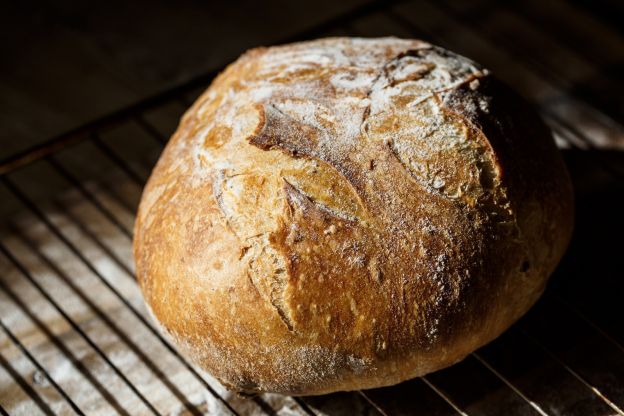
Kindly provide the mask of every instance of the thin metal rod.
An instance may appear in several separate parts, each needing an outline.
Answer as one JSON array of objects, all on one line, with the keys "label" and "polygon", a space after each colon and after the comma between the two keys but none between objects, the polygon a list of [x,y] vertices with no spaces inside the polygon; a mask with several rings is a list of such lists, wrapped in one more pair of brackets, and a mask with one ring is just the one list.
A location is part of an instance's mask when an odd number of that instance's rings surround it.
[{"label": "thin metal rod", "polygon": [[624,346],[617,340],[610,335],[603,329],[595,323],[590,320],[587,316],[576,307],[572,305],[560,295],[556,294],[550,296],[566,308],[576,315],[589,326],[598,333],[611,343],[622,352],[624,352]]},{"label": "thin metal rod", "polygon": [[14,226],[10,225],[10,229],[25,246],[35,254],[38,259],[42,262],[60,279],[70,288],[72,292],[112,330],[145,365],[171,392],[192,414],[201,415],[202,413],[197,407],[190,403],[187,397],[183,394],[142,350],[129,338],[127,334],[123,331],[78,287],[66,273],[62,270],[46,255],[35,245],[33,241]]},{"label": "thin metal rod", "polygon": [[122,371],[114,364],[91,338],[67,313],[47,292],[31,274],[4,245],[0,243],[0,251],[20,272],[54,308],[86,342],[135,394],[154,415],[161,415],[144,395],[130,381]]},{"label": "thin metal rod", "polygon": [[520,397],[523,399],[541,415],[544,416],[548,416],[548,414],[536,403],[532,401],[521,391],[515,386],[505,377],[500,373],[486,361],[476,352],[470,354],[473,356],[483,365],[502,381],[510,388]]},{"label": "thin metal rod", "polygon": [[318,414],[310,408],[306,402],[305,404],[305,400],[299,397],[294,396],[290,396],[302,409],[306,413],[311,416],[315,416]]},{"label": "thin metal rod", "polygon": [[428,386],[433,390],[449,404],[456,412],[462,416],[468,416],[468,414],[459,407],[445,392],[440,389],[433,383],[424,376],[419,378]]},{"label": "thin metal rod", "polygon": [[27,358],[31,363],[34,366],[39,370],[54,388],[64,399],[77,414],[84,415],[81,409],[77,405],[62,388],[56,382],[47,371],[23,345],[7,326],[0,319],[0,326],[7,335],[16,346]]},{"label": "thin metal rod", "polygon": [[357,393],[359,395],[377,411],[383,416],[389,416],[389,414],[383,409],[373,400],[369,397],[367,393],[361,390],[358,390]]},{"label": "thin metal rod", "polygon": [[146,119],[142,115],[138,115],[134,117],[134,121],[143,129],[148,132],[149,136],[154,139],[155,139],[158,144],[162,145],[166,145],[168,141],[167,137],[156,129],[151,123],[148,123]]},{"label": "thin metal rod", "polygon": [[[54,413],[42,398],[31,386],[12,366],[0,352],[0,366],[4,368],[11,377],[32,400],[43,413],[50,416],[54,416]],[[21,343],[15,338],[10,336],[11,340],[15,340],[14,343],[21,351]],[[0,319],[0,324],[6,333],[9,334],[8,329]],[[9,413],[5,411],[5,415]]]},{"label": "thin metal rod", "polygon": [[132,238],[132,233],[105,207],[101,203],[92,193],[88,191],[80,181],[55,159],[50,157],[45,159],[54,169],[60,173],[62,177],[78,190],[89,202],[98,207],[98,210],[121,231],[130,238]]},{"label": "thin metal rod", "polygon": [[119,154],[112,149],[109,145],[102,140],[99,134],[95,133],[92,136],[92,141],[97,148],[110,160],[116,165],[137,185],[141,187],[145,184],[146,180],[138,175],[135,171],[131,169],[129,165],[125,163]]},{"label": "thin metal rod", "polygon": [[[422,376],[417,379],[422,382],[429,388],[457,413],[458,415],[463,416],[468,416],[465,412],[460,409],[449,396],[431,382]],[[387,413],[376,401],[376,400],[370,397],[366,391],[362,390],[358,390],[357,393],[362,397],[378,411],[383,415],[386,415]]]},{"label": "thin metal rod", "polygon": [[[100,181],[96,183],[101,190],[106,191],[106,196],[110,197],[114,202],[133,218],[136,216],[137,206],[133,205],[128,201],[118,195],[106,181]],[[125,227],[131,235],[133,229]],[[90,195],[94,195],[93,191],[89,191]]]},{"label": "thin metal rod", "polygon": [[84,415],[84,413],[78,406],[69,396],[62,387],[58,385],[43,366],[37,360],[11,331],[0,319],[0,326],[15,345],[26,357],[31,364],[37,368],[50,383],[54,388],[65,400],[77,414]]},{"label": "thin metal rod", "polygon": [[586,379],[566,364],[563,360],[558,357],[538,340],[531,335],[524,329],[520,329],[521,333],[532,342],[541,349],[552,359],[567,370],[567,371],[587,388],[589,389],[600,398],[609,406],[620,415],[624,416],[624,411],[621,409],[604,395],[600,390],[589,383]]},{"label": "thin metal rod", "polygon": [[[575,137],[584,144],[591,150],[595,150],[599,152],[600,148],[595,145],[588,137],[574,126],[549,109],[543,108],[541,112],[543,117],[544,117],[554,131],[560,134],[572,147],[580,150],[584,150],[573,141],[570,136]],[[597,156],[601,159],[602,163],[598,163],[598,167],[615,179],[621,179],[624,177],[624,173],[614,170],[609,163],[604,163],[604,159],[598,152]]]},{"label": "thin metal rod", "polygon": [[[579,51],[573,37],[567,36],[567,28],[563,27],[557,27],[557,23],[562,21],[559,15],[554,14],[557,18],[549,22],[548,26],[535,20],[523,5],[522,3],[503,3],[497,2],[496,4],[501,6],[511,13],[515,15],[531,26],[534,30],[542,33],[542,36],[550,38],[555,43],[557,43],[570,53],[574,54],[577,59],[583,60],[583,63],[599,70],[603,68],[594,64],[595,60],[595,52],[587,50]],[[566,3],[571,9],[575,9],[577,13],[581,13],[587,16],[587,10],[579,7],[573,2]],[[621,81],[622,77],[613,79],[614,74],[607,74],[609,81],[617,82]],[[620,34],[616,34],[617,38],[623,39]],[[595,15],[596,19],[601,20],[600,16]],[[488,6],[486,1],[484,5],[491,7],[491,1]],[[603,28],[608,26],[603,23],[601,21]],[[557,33],[564,36],[557,36],[553,33]]]},{"label": "thin metal rod", "polygon": [[67,346],[54,335],[47,326],[30,309],[1,279],[0,282],[0,288],[20,309],[28,317],[56,348],[60,350],[62,354],[66,356],[72,364],[103,397],[118,413],[125,416],[130,416],[127,412],[110,392],[98,381],[84,364],[69,350]]},{"label": "thin metal rod", "polygon": [[[162,336],[157,329],[153,327],[141,313],[111,285],[108,281],[82,253],[45,215],[7,176],[0,178],[0,179],[9,189],[38,219],[42,221],[51,232],[96,276],[100,279],[105,286],[116,295],[140,322],[147,327],[168,350],[179,358],[189,370],[199,376],[196,372],[179,354]],[[207,390],[229,410],[233,414],[238,414],[227,401],[223,398],[204,380],[203,383]]]},{"label": "thin metal rod", "polygon": [[101,250],[119,267],[123,270],[125,275],[135,282],[137,281],[136,276],[129,266],[115,254],[109,246],[104,243],[81,221],[72,212],[71,208],[62,203],[57,200],[53,200],[52,203],[59,212],[62,212],[65,217],[85,235]]}]

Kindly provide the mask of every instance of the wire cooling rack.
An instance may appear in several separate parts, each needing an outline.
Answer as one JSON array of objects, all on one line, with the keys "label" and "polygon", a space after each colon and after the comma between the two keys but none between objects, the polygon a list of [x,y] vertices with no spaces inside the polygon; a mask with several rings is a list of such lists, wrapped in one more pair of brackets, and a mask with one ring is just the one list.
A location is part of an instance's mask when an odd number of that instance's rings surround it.
[{"label": "wire cooling rack", "polygon": [[[124,109],[0,162],[2,194],[21,209],[5,219],[0,239],[0,414],[136,414],[401,415],[624,415],[624,328],[622,324],[622,211],[624,130],[621,101],[624,73],[615,70],[624,60],[624,37],[600,17],[570,3],[531,1],[501,5],[490,0],[467,3],[453,0],[419,2],[372,2],[284,42],[331,35],[418,37],[443,46],[481,62],[533,102],[552,129],[571,172],[577,193],[577,225],[573,243],[540,302],[522,319],[500,337],[453,367],[391,387],[313,397],[290,397],[268,394],[245,398],[228,392],[209,375],[200,371],[163,338],[147,315],[135,279],[131,253],[132,225],[140,194],[151,168],[184,110],[216,74],[211,72],[187,84]],[[58,185],[65,191],[43,198],[36,191],[37,177]]]}]

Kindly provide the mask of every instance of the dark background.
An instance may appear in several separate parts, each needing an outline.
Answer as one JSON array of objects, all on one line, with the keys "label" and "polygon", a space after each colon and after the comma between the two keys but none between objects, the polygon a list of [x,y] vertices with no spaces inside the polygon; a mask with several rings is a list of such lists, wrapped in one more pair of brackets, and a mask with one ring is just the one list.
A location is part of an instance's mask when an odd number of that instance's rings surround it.
[{"label": "dark background", "polygon": [[[115,0],[104,2],[51,0],[38,2],[3,2],[0,17],[0,161],[17,152],[111,112],[223,66],[251,47],[276,43],[368,2],[364,0],[335,0],[291,1],[287,0],[179,1]],[[624,2],[613,0],[576,0],[569,3],[570,16],[560,16],[554,1],[497,1],[456,1],[469,11],[482,15],[481,19],[520,7],[542,30],[553,33],[556,38],[578,50],[601,69],[598,73],[583,73],[583,67],[579,67],[580,79],[575,79],[571,89],[582,94],[591,94],[591,99],[616,117],[622,117],[623,111],[621,82],[624,75],[624,49],[621,37],[624,33]],[[384,27],[383,34],[405,35],[400,28]],[[542,46],[536,41],[525,39],[537,49]],[[599,32],[599,38],[592,36],[592,31]],[[554,19],[568,24],[553,24]]]},{"label": "dark background", "polygon": [[118,109],[218,68],[233,60],[248,48],[272,44],[309,28],[365,2],[364,0],[268,1],[240,0],[218,2],[185,0],[179,1],[127,1],[114,0],[105,2],[76,1],[22,2],[3,2],[0,20],[0,159]]}]

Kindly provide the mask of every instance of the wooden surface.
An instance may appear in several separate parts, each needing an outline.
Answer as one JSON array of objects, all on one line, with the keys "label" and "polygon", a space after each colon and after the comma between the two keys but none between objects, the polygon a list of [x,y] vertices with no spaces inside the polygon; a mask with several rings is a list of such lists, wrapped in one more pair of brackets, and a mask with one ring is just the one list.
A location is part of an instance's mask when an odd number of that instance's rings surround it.
[{"label": "wooden surface", "polygon": [[[621,123],[621,73],[607,71],[623,62],[624,35],[581,8],[563,2],[530,0],[492,8],[493,1],[432,0],[425,2],[405,2],[353,19],[331,32],[371,36],[390,35],[423,38],[464,54],[486,65],[536,105],[553,130],[571,174],[576,192],[576,228],[571,247],[550,282],[546,294],[530,312],[502,336],[453,367],[388,388],[296,399],[269,394],[250,399],[229,394],[207,374],[199,373],[162,340],[147,317],[134,277],[130,248],[133,215],[143,184],[162,147],[162,139],[170,134],[190,97],[183,97],[143,116],[147,126],[133,119],[82,144],[9,175],[0,189],[0,198],[15,207],[0,238],[0,392],[0,406],[11,414],[74,413],[72,405],[88,414],[132,413],[189,414],[197,413],[228,414],[226,403],[239,414],[414,415],[621,415],[624,408],[624,327],[622,323],[623,257],[624,129]],[[41,191],[42,182],[55,193]]]}]

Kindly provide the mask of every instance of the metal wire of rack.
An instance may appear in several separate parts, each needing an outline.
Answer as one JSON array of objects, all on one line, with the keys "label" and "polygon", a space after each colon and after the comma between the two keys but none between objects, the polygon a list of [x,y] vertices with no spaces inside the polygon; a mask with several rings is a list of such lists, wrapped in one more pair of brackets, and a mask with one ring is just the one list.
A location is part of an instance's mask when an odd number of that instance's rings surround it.
[{"label": "metal wire of rack", "polygon": [[[145,311],[135,280],[131,256],[132,221],[141,189],[170,131],[159,128],[149,114],[159,110],[176,119],[194,95],[212,79],[214,72],[180,87],[120,111],[0,162],[0,181],[24,211],[8,221],[8,232],[0,238],[0,385],[12,385],[10,394],[0,394],[0,413],[135,414],[417,414],[519,414],[624,415],[624,352],[622,327],[613,319],[619,286],[612,274],[600,280],[599,288],[576,288],[576,282],[587,283],[574,261],[558,272],[544,297],[529,314],[498,339],[452,367],[393,387],[315,397],[294,398],[267,394],[248,398],[233,395],[183,357],[160,333]],[[602,73],[585,55],[538,24],[537,2],[527,2],[525,9],[512,5],[495,8],[490,0],[469,7],[454,0],[421,2],[372,2],[287,41],[323,36],[327,32],[366,36],[389,34],[426,39],[479,60],[526,95],[538,107],[564,150],[574,177],[583,179],[588,171],[593,180],[577,189],[581,222],[596,212],[590,208],[596,185],[617,193],[624,174],[616,152],[624,148],[624,127],[617,121],[619,109],[608,106],[608,100],[596,100],[591,91],[574,89],[576,72],[558,62],[579,62],[591,75]],[[29,193],[19,173],[35,167],[65,183],[68,191],[48,201],[38,201]],[[109,169],[94,181],[84,181],[67,160],[67,155],[84,145]],[[583,21],[583,14],[570,5],[553,2],[567,20]],[[547,52],[530,51],[523,37],[549,45]],[[130,136],[141,143],[141,152],[130,152],[124,144]],[[612,304],[600,304],[605,290],[615,292],[603,296]],[[616,76],[612,85],[622,86]],[[578,242],[582,250],[588,243]]]}]

